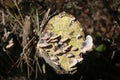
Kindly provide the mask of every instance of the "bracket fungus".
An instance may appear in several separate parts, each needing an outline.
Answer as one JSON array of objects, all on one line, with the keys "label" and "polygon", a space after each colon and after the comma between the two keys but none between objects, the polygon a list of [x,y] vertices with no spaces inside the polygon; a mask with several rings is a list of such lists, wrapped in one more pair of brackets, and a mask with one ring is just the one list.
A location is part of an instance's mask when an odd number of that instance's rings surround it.
[{"label": "bracket fungus", "polygon": [[88,36],[87,34],[86,39],[82,44],[81,49],[80,47],[81,51],[80,49],[81,53],[86,53],[86,51],[88,51],[92,49],[93,45],[93,40],[91,36],[89,34]]}]

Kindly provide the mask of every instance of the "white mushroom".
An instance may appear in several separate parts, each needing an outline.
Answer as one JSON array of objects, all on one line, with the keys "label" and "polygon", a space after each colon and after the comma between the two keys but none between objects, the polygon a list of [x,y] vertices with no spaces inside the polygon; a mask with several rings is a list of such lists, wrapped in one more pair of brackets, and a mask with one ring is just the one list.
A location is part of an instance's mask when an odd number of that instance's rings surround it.
[{"label": "white mushroom", "polygon": [[69,50],[70,48],[71,50],[72,45],[70,45],[66,46],[64,49],[63,47],[63,52],[65,52]]},{"label": "white mushroom", "polygon": [[74,51],[78,51],[79,49],[75,47],[71,47],[73,48],[70,50]]},{"label": "white mushroom", "polygon": [[49,44],[45,42],[41,43],[39,43],[37,44],[37,48],[41,47],[42,48],[48,47],[52,44]]},{"label": "white mushroom", "polygon": [[70,58],[74,56],[72,53],[68,53],[67,52],[66,57]]},{"label": "white mushroom", "polygon": [[60,37],[60,35],[54,35],[49,39],[52,40]]},{"label": "white mushroom", "polygon": [[92,49],[93,45],[93,40],[91,36],[89,35],[87,35],[86,40],[83,42],[81,47],[80,50],[81,53],[86,53],[86,51],[88,51]]},{"label": "white mushroom", "polygon": [[44,33],[42,37],[41,38],[46,40],[50,38],[52,36],[48,33]]},{"label": "white mushroom", "polygon": [[74,74],[74,70],[76,72],[77,67],[73,67],[75,68],[70,68],[70,72],[71,70]]},{"label": "white mushroom", "polygon": [[69,40],[69,38],[62,38],[60,41],[60,43],[63,43]]},{"label": "white mushroom", "polygon": [[79,62],[82,62],[83,60],[83,58],[77,58],[78,63]]},{"label": "white mushroom", "polygon": [[52,43],[58,42],[58,39],[54,39],[52,40],[48,41]]},{"label": "white mushroom", "polygon": [[54,54],[56,55],[64,53],[61,49],[59,49],[55,51]]},{"label": "white mushroom", "polygon": [[77,63],[77,60],[75,58],[71,58],[69,62],[69,66],[70,68],[74,67]]},{"label": "white mushroom", "polygon": [[54,61],[52,62],[56,65],[60,65],[60,63],[58,62]]},{"label": "white mushroom", "polygon": [[79,39],[83,36],[79,34],[78,34],[76,37],[76,39]]},{"label": "white mushroom", "polygon": [[56,61],[60,59],[56,56],[54,55],[52,55],[51,57],[50,55],[50,59],[53,61]]}]

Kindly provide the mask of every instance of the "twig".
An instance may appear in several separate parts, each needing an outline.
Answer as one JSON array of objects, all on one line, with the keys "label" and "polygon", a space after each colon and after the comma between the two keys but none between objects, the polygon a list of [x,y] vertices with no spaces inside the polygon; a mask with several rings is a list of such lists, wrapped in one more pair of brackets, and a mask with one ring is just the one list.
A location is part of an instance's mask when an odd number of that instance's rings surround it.
[{"label": "twig", "polygon": [[[5,25],[5,16],[3,8],[1,12],[2,14],[2,24]],[[3,4],[3,0],[1,0],[2,5]]]},{"label": "twig", "polygon": [[23,48],[23,53],[26,48],[27,50],[27,48],[30,44],[35,38],[34,36]]},{"label": "twig", "polygon": [[49,8],[47,12],[46,12],[44,17],[40,26],[40,29],[38,34],[39,36],[39,40],[41,36],[42,35],[40,35],[44,29],[46,24],[51,17],[57,13],[57,11],[55,12],[51,15],[49,15],[51,9]]},{"label": "twig", "polygon": [[23,25],[20,21],[16,15],[15,17],[12,13],[11,15],[11,12],[7,9],[8,14],[14,19],[15,19],[15,22],[16,20],[22,29]]},{"label": "twig", "polygon": [[1,13],[2,13],[2,24],[5,25],[5,15],[3,9]]},{"label": "twig", "polygon": [[38,10],[36,10],[36,19],[37,31],[38,29],[37,33],[37,35],[40,29],[39,28],[39,21]]},{"label": "twig", "polygon": [[12,0],[14,3],[17,9],[20,16],[22,20],[23,23],[24,21],[24,20],[21,13],[20,8],[19,9],[17,2],[16,4],[16,0]]},{"label": "twig", "polygon": [[40,31],[39,29],[40,33],[43,31],[45,23],[48,21],[49,17],[50,16],[48,16],[50,12],[50,7],[47,12],[46,12],[44,17],[40,26]]}]

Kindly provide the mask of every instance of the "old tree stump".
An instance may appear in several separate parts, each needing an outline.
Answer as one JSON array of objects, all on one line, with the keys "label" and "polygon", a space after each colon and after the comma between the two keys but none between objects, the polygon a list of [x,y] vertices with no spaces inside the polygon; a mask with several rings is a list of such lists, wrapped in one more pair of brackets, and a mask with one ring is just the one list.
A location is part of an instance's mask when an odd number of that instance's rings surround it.
[{"label": "old tree stump", "polygon": [[73,16],[69,14],[65,13],[67,12],[62,12],[57,15],[53,16],[48,22],[43,31],[40,35],[40,39],[37,45],[38,55],[38,56],[43,58],[46,62],[47,63],[58,73],[61,74],[69,73],[67,74],[75,73],[77,69],[77,68],[76,64],[81,63],[83,60],[82,56],[80,56],[80,48],[84,40],[84,34],[83,29],[81,25],[77,19]]}]

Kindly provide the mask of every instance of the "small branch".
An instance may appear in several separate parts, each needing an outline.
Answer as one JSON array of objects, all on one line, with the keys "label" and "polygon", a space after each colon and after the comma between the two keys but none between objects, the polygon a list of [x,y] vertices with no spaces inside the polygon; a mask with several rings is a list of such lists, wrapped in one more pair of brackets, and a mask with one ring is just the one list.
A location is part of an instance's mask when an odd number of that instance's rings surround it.
[{"label": "small branch", "polygon": [[12,0],[16,7],[20,16],[22,20],[22,22],[24,22],[23,17],[21,13],[20,8],[19,9],[17,2],[16,4],[16,0]]},{"label": "small branch", "polygon": [[[5,14],[3,8],[1,12],[2,14],[2,24],[5,25]],[[1,0],[2,5],[3,4],[3,0]]]},{"label": "small branch", "polygon": [[46,12],[44,17],[40,26],[40,34],[43,30],[45,25],[49,18],[49,16],[48,16],[50,12],[50,7],[47,12]]},{"label": "small branch", "polygon": [[39,31],[40,30],[39,27],[39,21],[38,10],[36,8],[36,19],[37,31],[37,35]]},{"label": "small branch", "polygon": [[22,29],[23,25],[21,21],[20,23],[20,21],[16,15],[15,16],[8,10],[10,9],[6,9],[8,14],[10,15],[8,16],[11,16],[14,20],[15,18],[15,20],[20,26]]},{"label": "small branch", "polygon": [[45,27],[45,26],[50,18],[57,13],[57,11],[50,15],[49,14],[51,9],[49,8],[47,12],[46,12],[41,24],[39,29],[40,29],[38,33],[39,37],[39,40],[41,36],[40,35],[44,29]]}]

